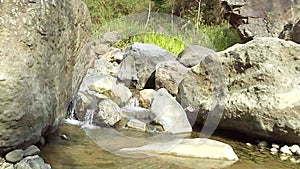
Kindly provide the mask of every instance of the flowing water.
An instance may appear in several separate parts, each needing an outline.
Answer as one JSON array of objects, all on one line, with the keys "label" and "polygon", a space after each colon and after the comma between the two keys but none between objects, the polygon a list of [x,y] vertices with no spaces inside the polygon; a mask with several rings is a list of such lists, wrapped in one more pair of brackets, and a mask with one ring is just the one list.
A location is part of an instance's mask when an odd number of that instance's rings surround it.
[{"label": "flowing water", "polygon": [[[211,160],[203,162],[200,160],[196,162],[189,158],[177,160],[159,157],[143,158],[131,158],[118,156],[102,149],[89,138],[81,127],[76,125],[64,124],[58,130],[58,131],[46,138],[46,143],[42,150],[41,156],[44,158],[47,163],[50,163],[53,169],[127,169],[131,168],[142,169],[172,169],[215,168],[213,167],[203,165],[209,162],[218,166],[218,161]],[[300,169],[300,164],[293,164],[288,161],[281,161],[279,156],[270,155],[269,150],[262,151],[256,146],[248,147],[245,143],[234,141],[230,139],[225,139],[214,136],[212,138],[226,143],[231,145],[238,156],[240,160],[233,165],[226,168],[227,169],[280,169],[284,168],[291,169]],[[125,131],[125,134],[137,136],[144,136],[145,132]],[[70,138],[68,140],[64,139],[60,136],[64,134]],[[198,137],[199,133],[196,132],[192,133],[192,137]],[[111,140],[112,145],[115,140]]]},{"label": "flowing water", "polygon": [[[281,161],[279,155],[271,155],[269,151],[255,146],[255,140],[241,140],[244,136],[231,132],[217,132],[211,138],[231,145],[239,158],[239,161],[232,165],[230,161],[193,158],[183,157],[179,157],[162,155],[145,158],[131,158],[123,156],[119,156],[114,153],[109,153],[125,147],[139,146],[144,145],[149,143],[149,137],[161,140],[173,140],[173,136],[166,134],[149,133],[130,130],[120,129],[116,130],[112,128],[98,128],[92,124],[95,111],[88,109],[85,116],[85,121],[81,122],[74,120],[66,119],[68,124],[64,124],[53,134],[46,138],[46,143],[42,149],[41,155],[47,163],[51,164],[53,169],[132,169],[196,169],[219,168],[221,167],[228,169],[280,169],[284,168],[291,169],[300,169],[300,164],[294,164],[289,161]],[[122,108],[123,111],[130,113],[135,116],[140,112],[145,113],[145,111],[139,107],[137,99],[134,98],[130,100],[129,104]],[[186,137],[195,138],[200,137],[200,132],[194,132]],[[246,141],[253,142],[252,146],[247,146]],[[69,118],[74,117],[73,111],[70,111]],[[137,139],[132,139],[128,141],[128,138],[139,138]],[[98,143],[97,145],[94,141]]]}]

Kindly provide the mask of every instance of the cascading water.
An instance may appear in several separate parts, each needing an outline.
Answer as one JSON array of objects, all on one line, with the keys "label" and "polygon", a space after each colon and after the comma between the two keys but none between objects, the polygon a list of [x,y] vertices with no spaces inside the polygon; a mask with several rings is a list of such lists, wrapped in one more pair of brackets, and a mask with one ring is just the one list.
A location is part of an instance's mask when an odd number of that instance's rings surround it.
[{"label": "cascading water", "polygon": [[85,119],[84,124],[91,125],[92,125],[94,114],[95,110],[87,109],[85,116]]}]

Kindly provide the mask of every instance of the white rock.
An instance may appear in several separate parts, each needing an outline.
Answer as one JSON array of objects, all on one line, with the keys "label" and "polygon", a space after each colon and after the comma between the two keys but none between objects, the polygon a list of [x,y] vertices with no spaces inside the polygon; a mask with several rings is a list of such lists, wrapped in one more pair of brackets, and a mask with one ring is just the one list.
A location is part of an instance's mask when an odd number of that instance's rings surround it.
[{"label": "white rock", "polygon": [[293,157],[292,156],[289,160],[293,163],[297,163],[297,160]]},{"label": "white rock", "polygon": [[127,124],[128,127],[143,131],[146,131],[146,123],[140,121],[136,119],[130,119],[128,123]]},{"label": "white rock", "polygon": [[295,156],[296,155],[300,156],[300,149],[299,149],[295,152]]},{"label": "white rock", "polygon": [[211,159],[220,159],[224,160],[237,161],[238,159],[237,155],[235,153],[230,145],[217,141],[209,139],[203,138],[196,138],[194,139],[177,139],[173,141],[155,143],[146,145],[141,147],[128,148],[124,148],[120,150],[118,150],[122,152],[147,154],[148,153],[155,153],[159,154],[163,153],[165,155],[172,155],[185,157],[189,157]]},{"label": "white rock", "polygon": [[295,154],[300,148],[299,145],[293,145],[290,147],[290,151]]},{"label": "white rock", "polygon": [[280,155],[280,159],[283,161],[287,160],[287,159],[290,157],[285,154],[281,154],[283,155]]},{"label": "white rock", "polygon": [[284,145],[284,146],[280,148],[280,152],[281,152],[288,155],[292,155],[292,152],[291,152],[289,147],[286,145]]},{"label": "white rock", "polygon": [[253,145],[250,143],[246,143],[247,146],[250,147]]},{"label": "white rock", "polygon": [[272,146],[274,148],[279,149],[281,147],[277,144],[273,143]]},{"label": "white rock", "polygon": [[276,154],[278,151],[278,149],[273,147],[270,149],[271,153],[272,154]]},{"label": "white rock", "polygon": [[269,144],[265,141],[262,141],[258,143],[258,146],[262,148],[267,146]]}]

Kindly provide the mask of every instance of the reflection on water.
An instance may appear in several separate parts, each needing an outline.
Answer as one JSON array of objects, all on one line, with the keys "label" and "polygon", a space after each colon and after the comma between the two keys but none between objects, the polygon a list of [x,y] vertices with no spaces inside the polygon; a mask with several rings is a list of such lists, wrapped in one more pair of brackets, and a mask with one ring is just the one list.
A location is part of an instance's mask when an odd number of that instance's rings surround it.
[{"label": "reflection on water", "polygon": [[[223,161],[217,160],[202,160],[191,158],[176,157],[160,155],[159,157],[143,158],[138,159],[118,156],[102,149],[91,140],[80,127],[69,125],[62,125],[57,132],[47,138],[47,143],[42,149],[42,153],[41,155],[47,163],[50,163],[53,169],[133,169],[195,169],[199,169],[216,168],[216,166],[225,165]],[[286,161],[281,161],[278,157],[270,155],[269,152],[260,152],[256,146],[248,147],[243,143],[235,142],[229,140],[225,140],[217,137],[212,138],[227,143],[231,145],[241,160],[226,169],[230,169],[272,169],[283,169],[281,168],[295,169],[300,168],[300,166]],[[137,132],[123,131],[122,134],[130,136],[145,135],[141,132]],[[59,135],[66,134],[71,140],[63,140]],[[116,138],[110,138],[112,143],[120,143],[120,141],[115,141]]]}]

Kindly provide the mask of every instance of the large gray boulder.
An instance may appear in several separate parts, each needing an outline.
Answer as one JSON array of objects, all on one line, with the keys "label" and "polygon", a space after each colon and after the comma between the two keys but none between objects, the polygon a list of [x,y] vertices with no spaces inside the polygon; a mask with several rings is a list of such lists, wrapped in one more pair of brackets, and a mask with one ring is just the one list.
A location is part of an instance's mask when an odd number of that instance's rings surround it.
[{"label": "large gray boulder", "polygon": [[[58,127],[64,117],[68,103],[76,89],[82,76],[86,70],[86,66],[89,59],[82,59],[79,55],[81,49],[86,42],[90,34],[90,29],[91,23],[88,11],[84,3],[79,0],[69,0],[67,1],[0,1],[0,103],[0,153],[8,151],[21,145],[25,146],[39,141],[41,136],[45,133],[51,132]],[[73,73],[76,72],[76,78],[75,83],[72,83]],[[77,63],[77,68],[74,64],[80,60],[86,61]]]},{"label": "large gray boulder", "polygon": [[[227,99],[225,109],[219,125],[219,129],[227,129],[244,133],[252,137],[268,139],[281,142],[292,143],[300,143],[300,87],[299,83],[300,79],[300,69],[298,68],[300,63],[300,45],[290,41],[286,41],[275,38],[258,38],[244,45],[236,45],[222,52],[219,52],[211,56],[219,59],[222,64],[225,75],[226,89]],[[209,111],[218,100],[211,100],[211,87],[208,75],[206,73],[205,67],[200,64],[192,68],[194,73],[182,81],[179,88],[179,93],[177,97],[183,108],[190,107],[195,111],[199,113],[197,122],[203,124]],[[211,67],[210,63],[205,66]]]},{"label": "large gray boulder", "polygon": [[128,86],[134,87],[138,89],[143,89],[146,85],[148,81],[151,87],[154,87],[154,80],[151,76],[155,70],[155,67],[159,62],[171,60],[175,60],[174,56],[165,50],[157,46],[152,44],[135,43],[128,47],[125,52],[123,61],[121,62],[119,71],[118,78]]},{"label": "large gray boulder", "polygon": [[152,101],[150,110],[155,116],[153,120],[157,123],[161,124],[163,127],[165,131],[175,134],[178,133],[187,133],[192,131],[192,127],[191,127],[186,115],[185,112],[180,105],[176,100],[176,99],[171,96],[166,89],[162,88],[157,91],[154,96],[153,101]]},{"label": "large gray boulder", "polygon": [[157,65],[155,71],[155,85],[156,89],[163,88],[167,89],[170,94],[177,95],[178,89],[179,84],[181,81],[186,75],[188,71],[188,69],[177,61],[164,61],[166,62],[161,62],[158,64]]}]

